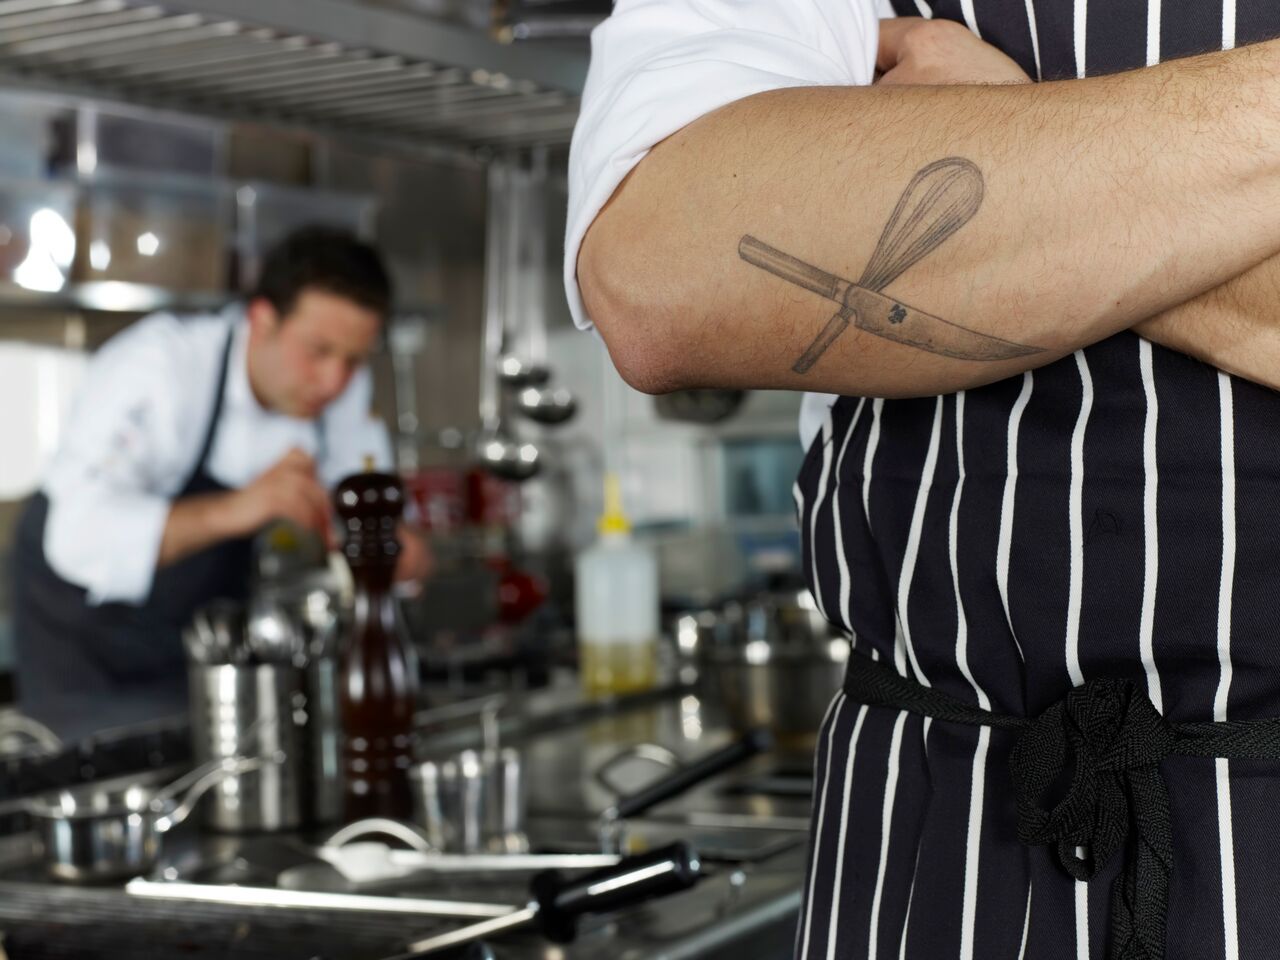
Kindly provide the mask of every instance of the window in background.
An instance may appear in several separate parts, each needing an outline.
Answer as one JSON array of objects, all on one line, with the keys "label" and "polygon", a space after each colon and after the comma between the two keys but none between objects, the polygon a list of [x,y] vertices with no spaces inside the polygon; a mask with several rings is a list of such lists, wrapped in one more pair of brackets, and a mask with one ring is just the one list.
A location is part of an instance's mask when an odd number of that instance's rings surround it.
[{"label": "window in background", "polygon": [[724,440],[722,448],[724,515],[744,562],[748,586],[762,586],[780,581],[797,583],[802,575],[800,559],[800,540],[796,523],[793,489],[805,452],[792,433],[783,435]]},{"label": "window in background", "polygon": [[793,436],[728,440],[724,444],[724,500],[726,517],[730,520],[765,518],[793,518],[795,508],[792,490],[804,456],[804,451]]}]

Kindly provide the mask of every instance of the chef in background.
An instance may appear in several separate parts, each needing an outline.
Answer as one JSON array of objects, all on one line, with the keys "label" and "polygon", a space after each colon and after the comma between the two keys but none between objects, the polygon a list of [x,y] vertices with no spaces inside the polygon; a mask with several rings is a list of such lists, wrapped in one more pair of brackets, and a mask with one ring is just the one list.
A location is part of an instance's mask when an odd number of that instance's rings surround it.
[{"label": "chef in background", "polygon": [[[71,717],[114,716],[127,697],[136,712],[181,709],[186,687],[181,631],[197,608],[217,598],[246,599],[253,559],[252,540],[267,525],[284,519],[333,543],[329,491],[342,477],[372,465],[391,467],[390,444],[384,425],[370,416],[372,385],[366,362],[386,322],[393,296],[388,274],[376,250],[345,231],[309,226],[286,237],[265,259],[259,283],[247,301],[211,315],[146,317],[106,343],[91,362],[58,453],[19,525],[14,548],[14,618],[20,703],[26,712],[59,726]],[[428,566],[426,544],[402,530],[401,578],[420,578]]]}]

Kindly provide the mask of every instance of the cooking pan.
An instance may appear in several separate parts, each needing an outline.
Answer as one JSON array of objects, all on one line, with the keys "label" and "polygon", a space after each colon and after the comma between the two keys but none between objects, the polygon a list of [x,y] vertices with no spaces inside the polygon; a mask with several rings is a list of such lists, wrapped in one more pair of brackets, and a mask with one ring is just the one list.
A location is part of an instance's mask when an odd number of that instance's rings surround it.
[{"label": "cooking pan", "polygon": [[34,797],[25,806],[40,841],[46,867],[54,878],[77,883],[118,879],[148,872],[159,857],[162,835],[185,820],[200,797],[222,779],[262,768],[268,759],[235,757],[213,761],[166,785],[150,785],[130,777],[87,784]]}]

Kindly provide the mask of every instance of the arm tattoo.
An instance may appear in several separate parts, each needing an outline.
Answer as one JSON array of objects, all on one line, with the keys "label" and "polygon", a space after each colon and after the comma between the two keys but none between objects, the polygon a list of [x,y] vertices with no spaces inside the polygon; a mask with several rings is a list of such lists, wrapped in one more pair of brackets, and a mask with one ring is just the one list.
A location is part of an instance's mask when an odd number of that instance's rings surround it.
[{"label": "arm tattoo", "polygon": [[739,255],[745,261],[840,304],[840,308],[792,367],[795,373],[806,374],[852,322],[875,335],[944,356],[969,360],[1002,360],[1041,353],[1042,349],[997,338],[941,319],[884,295],[881,291],[906,270],[929,254],[967,223],[981,206],[985,184],[981,173],[973,163],[963,158],[944,158],[919,170],[900,198],[860,279],[854,283],[826,272],[747,235],[740,240]]}]

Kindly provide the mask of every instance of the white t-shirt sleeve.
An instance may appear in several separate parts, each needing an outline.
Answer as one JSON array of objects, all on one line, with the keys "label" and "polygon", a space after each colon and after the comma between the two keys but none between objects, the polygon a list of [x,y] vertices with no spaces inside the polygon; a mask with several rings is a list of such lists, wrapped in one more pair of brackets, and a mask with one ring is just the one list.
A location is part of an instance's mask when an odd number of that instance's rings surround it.
[{"label": "white t-shirt sleeve", "polygon": [[48,563],[60,577],[85,589],[89,603],[117,602],[142,603],[150,592],[172,495],[172,476],[185,474],[194,455],[189,406],[181,386],[185,340],[173,317],[154,317],[110,340],[93,359],[79,392],[59,448],[42,485],[50,504],[43,543]]},{"label": "white t-shirt sleeve", "polygon": [[653,146],[700,117],[727,104],[767,90],[799,86],[868,84],[873,79],[881,0],[618,0],[611,16],[593,32],[591,62],[571,148],[564,273],[566,293],[575,322],[582,328],[590,327],[575,278],[578,251],[586,231],[622,181]]},{"label": "white t-shirt sleeve", "polygon": [[321,480],[330,490],[348,476],[365,470],[365,457],[372,457],[375,469],[388,471],[393,465],[391,444],[386,424],[371,413],[373,383],[369,370],[363,367],[355,374],[346,390],[325,413],[323,420],[325,452],[318,468]]}]

